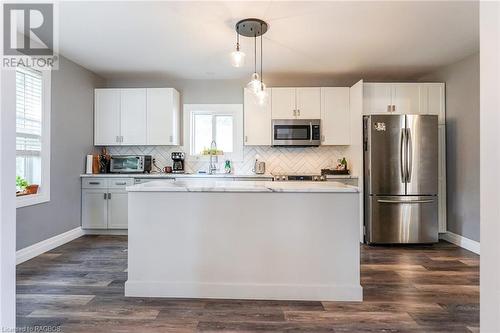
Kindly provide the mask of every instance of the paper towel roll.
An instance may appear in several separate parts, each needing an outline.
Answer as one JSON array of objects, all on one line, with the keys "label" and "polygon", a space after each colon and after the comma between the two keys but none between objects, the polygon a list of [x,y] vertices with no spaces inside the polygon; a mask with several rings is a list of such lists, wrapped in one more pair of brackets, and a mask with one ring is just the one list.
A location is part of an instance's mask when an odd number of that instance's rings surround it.
[{"label": "paper towel roll", "polygon": [[93,155],[87,155],[86,160],[86,174],[92,174],[93,168]]}]

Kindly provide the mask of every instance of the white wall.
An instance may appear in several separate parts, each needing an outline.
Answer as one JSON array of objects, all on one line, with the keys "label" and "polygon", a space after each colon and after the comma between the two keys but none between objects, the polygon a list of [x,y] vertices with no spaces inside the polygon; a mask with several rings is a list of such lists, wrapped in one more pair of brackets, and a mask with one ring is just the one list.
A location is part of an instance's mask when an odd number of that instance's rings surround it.
[{"label": "white wall", "polygon": [[39,242],[71,230],[80,226],[80,209],[81,195],[79,175],[84,171],[84,162],[86,154],[93,153],[95,149],[93,145],[93,100],[94,88],[106,85],[104,80],[88,70],[61,56],[59,60],[59,69],[52,72],[51,86],[51,178],[51,198],[49,202],[17,209],[17,250],[22,249]]},{"label": "white wall", "polygon": [[500,332],[500,198],[500,178],[498,174],[500,163],[500,75],[500,2],[481,2],[480,9],[480,73],[481,77],[480,108],[480,152],[481,156],[480,171],[481,252],[480,265],[480,306],[481,310],[480,317],[481,333],[496,333]]},{"label": "white wall", "polygon": [[460,61],[442,68],[421,78],[422,81],[446,82],[446,149],[447,171],[447,227],[449,231],[475,241],[480,241],[480,178],[478,170],[478,162],[480,158],[479,148],[480,96],[480,54],[476,53]]},{"label": "white wall", "polygon": [[16,220],[15,195],[15,156],[15,71],[0,71],[0,89],[1,93],[0,118],[0,331],[15,327],[15,230]]}]

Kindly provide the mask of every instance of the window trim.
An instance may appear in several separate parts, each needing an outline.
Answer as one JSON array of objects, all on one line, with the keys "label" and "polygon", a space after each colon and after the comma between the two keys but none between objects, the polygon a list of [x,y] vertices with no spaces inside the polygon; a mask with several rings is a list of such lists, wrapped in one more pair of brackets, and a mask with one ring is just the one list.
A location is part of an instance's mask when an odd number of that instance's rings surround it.
[{"label": "window trim", "polygon": [[243,104],[184,104],[183,108],[184,118],[184,141],[183,151],[186,153],[186,160],[191,161],[208,161],[210,156],[196,155],[191,155],[191,146],[193,138],[191,133],[192,123],[192,113],[202,113],[222,115],[232,115],[233,117],[234,134],[233,143],[233,153],[224,153],[223,158],[232,160],[233,161],[243,161]]},{"label": "window trim", "polygon": [[51,155],[50,150],[51,146],[50,142],[51,136],[50,128],[51,118],[51,70],[42,70],[42,125],[41,148],[41,175],[42,183],[37,194],[16,197],[16,208],[19,208],[39,204],[50,201],[50,165]]}]

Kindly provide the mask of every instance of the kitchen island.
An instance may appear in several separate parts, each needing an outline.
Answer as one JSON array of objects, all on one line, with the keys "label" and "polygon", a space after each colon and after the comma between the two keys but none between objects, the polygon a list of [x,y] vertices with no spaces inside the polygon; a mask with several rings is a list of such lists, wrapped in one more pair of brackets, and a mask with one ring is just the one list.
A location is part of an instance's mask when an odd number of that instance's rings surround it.
[{"label": "kitchen island", "polygon": [[359,193],[356,187],[333,182],[202,181],[198,180],[164,181],[159,180],[128,187],[129,215],[128,279],[125,285],[125,296],[152,297],[257,299],[292,300],[361,301],[359,242]]}]

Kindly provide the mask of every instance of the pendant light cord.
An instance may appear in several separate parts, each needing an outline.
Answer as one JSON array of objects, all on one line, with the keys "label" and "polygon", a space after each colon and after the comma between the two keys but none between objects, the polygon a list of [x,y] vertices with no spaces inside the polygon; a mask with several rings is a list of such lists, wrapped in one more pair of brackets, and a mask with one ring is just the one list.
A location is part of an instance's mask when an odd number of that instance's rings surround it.
[{"label": "pendant light cord", "polygon": [[240,51],[239,35],[239,27],[238,25],[236,30],[237,32],[237,46],[236,50],[239,51]]},{"label": "pendant light cord", "polygon": [[257,73],[257,61],[256,40],[257,36],[255,34],[254,39],[254,73]]},{"label": "pendant light cord", "polygon": [[[263,44],[262,37],[263,39],[263,34],[261,34],[260,37],[261,44],[260,51],[261,55],[260,60],[260,72],[261,86],[262,91],[263,89],[263,69],[262,71],[263,63]],[[261,33],[262,31],[262,22],[261,24]]]}]

